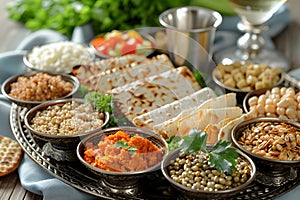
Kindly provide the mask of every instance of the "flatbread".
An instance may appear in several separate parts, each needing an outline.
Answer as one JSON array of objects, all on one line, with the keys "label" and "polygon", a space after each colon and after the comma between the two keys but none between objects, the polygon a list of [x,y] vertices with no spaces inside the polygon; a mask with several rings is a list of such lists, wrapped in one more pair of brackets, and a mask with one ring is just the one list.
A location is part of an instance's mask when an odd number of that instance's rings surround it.
[{"label": "flatbread", "polygon": [[207,100],[216,97],[215,93],[214,92],[211,88],[207,87],[193,93],[193,94],[189,95],[178,100],[165,105],[159,108],[153,110],[134,118],[133,120],[133,124],[139,127],[147,129],[152,130],[154,126],[175,117],[179,115],[182,111],[186,110],[190,110],[206,101]]},{"label": "flatbread", "polygon": [[136,117],[155,109],[184,97],[193,93],[201,88],[189,69],[183,66],[165,72],[158,75],[150,76],[143,80],[139,80],[120,87],[114,88],[111,92],[116,105],[127,118],[131,122],[135,116]]},{"label": "flatbread", "polygon": [[174,69],[174,65],[172,63],[166,55],[158,55],[158,56],[152,59],[147,62],[141,62],[141,63],[131,67],[124,68],[114,72],[112,70],[108,70],[104,72],[101,73],[95,77],[96,79],[96,83],[92,84],[95,85],[95,90],[100,93],[105,94],[109,92],[111,90],[115,88],[135,81],[144,79],[147,77],[159,74],[169,70]]},{"label": "flatbread", "polygon": [[237,107],[225,107],[221,108],[203,109],[199,109],[195,110],[189,114],[184,116],[181,118],[175,120],[173,119],[157,125],[153,127],[153,130],[160,135],[164,137],[178,136],[182,137],[188,134],[191,129],[196,128],[196,129],[204,131],[205,127],[210,123],[215,124],[222,120],[226,118],[232,118],[241,116],[243,112],[241,108],[236,106]]},{"label": "flatbread", "polygon": [[129,54],[131,55],[126,55],[124,56],[105,59],[101,60],[97,60],[84,65],[74,66],[72,70],[72,74],[77,77],[81,84],[89,86],[94,86],[92,85],[88,85],[87,79],[88,80],[92,77],[98,74],[108,70],[115,71],[122,70],[120,69],[131,67],[143,62],[145,62],[149,60],[146,56],[141,55]]},{"label": "flatbread", "polygon": [[218,140],[223,140],[232,141],[231,138],[231,132],[235,125],[236,125],[241,122],[252,118],[257,117],[257,115],[255,111],[253,110],[249,112],[244,114],[237,118],[231,121],[224,126],[220,128],[218,135]]}]

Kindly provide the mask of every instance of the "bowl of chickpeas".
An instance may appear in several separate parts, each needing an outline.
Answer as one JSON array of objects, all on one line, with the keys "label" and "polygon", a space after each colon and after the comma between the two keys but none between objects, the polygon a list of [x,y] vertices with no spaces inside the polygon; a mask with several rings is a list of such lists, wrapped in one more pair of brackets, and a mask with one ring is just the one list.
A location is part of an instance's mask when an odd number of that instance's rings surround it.
[{"label": "bowl of chickpeas", "polygon": [[75,98],[67,98],[69,99],[64,99],[52,101],[38,105],[32,108],[25,114],[24,121],[26,128],[36,140],[49,144],[55,149],[70,151],[76,156],[76,148],[78,143],[85,137],[104,128],[109,123],[109,113],[105,111],[99,111],[95,109],[93,104],[87,102],[83,99]]},{"label": "bowl of chickpeas", "polygon": [[237,101],[240,106],[244,105],[243,104],[243,100],[248,92],[259,89],[266,88],[279,85],[283,82],[285,73],[278,67],[271,67],[265,64],[257,64],[249,62],[244,63],[236,62],[230,65],[225,65],[221,64],[217,65],[215,69],[213,70],[212,75],[214,82],[228,93],[233,92],[237,94]]},{"label": "bowl of chickpeas", "polygon": [[298,89],[292,87],[280,86],[275,86],[270,88],[265,88],[258,90],[252,91],[247,94],[243,102],[243,107],[246,112],[251,112],[255,113],[258,117],[277,117],[281,119],[287,119],[296,121],[300,121],[300,106],[298,106],[300,103],[300,93]]},{"label": "bowl of chickpeas", "polygon": [[[168,154],[161,165],[161,169],[164,176],[176,190],[180,191],[188,199],[223,199],[235,196],[253,182],[256,176],[256,167],[252,160],[244,153],[238,150],[237,151],[239,156],[236,162],[236,170],[231,174],[226,173],[223,171],[219,171],[215,168],[210,166],[209,157],[208,155],[200,151],[200,152],[190,154],[190,153],[181,152],[179,147]],[[208,146],[208,150],[212,148],[212,146]]]},{"label": "bowl of chickpeas", "polygon": [[293,180],[297,176],[295,172],[296,168],[299,167],[300,161],[300,127],[299,123],[289,120],[285,120],[274,117],[257,117],[242,122],[238,124],[233,128],[231,136],[233,144],[240,150],[249,156],[255,164],[259,173],[258,179],[262,184],[271,185],[275,185],[277,186],[283,183],[287,180]]},{"label": "bowl of chickpeas", "polygon": [[78,91],[80,84],[77,78],[71,75],[64,74],[50,73],[31,71],[19,75],[13,76],[5,80],[1,87],[1,91],[3,95],[11,101],[19,105],[24,106],[32,106],[37,105],[41,103],[54,100],[68,98],[72,97]]}]

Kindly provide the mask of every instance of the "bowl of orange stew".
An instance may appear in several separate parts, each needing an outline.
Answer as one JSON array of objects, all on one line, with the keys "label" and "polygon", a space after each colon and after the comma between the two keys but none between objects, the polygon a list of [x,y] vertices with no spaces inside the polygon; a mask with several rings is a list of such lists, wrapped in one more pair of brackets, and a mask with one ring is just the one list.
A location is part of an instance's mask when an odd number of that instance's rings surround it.
[{"label": "bowl of orange stew", "polygon": [[116,57],[125,55],[130,54],[134,54],[143,55],[147,56],[154,52],[155,45],[154,38],[148,33],[142,31],[130,30],[122,32],[123,31],[114,30],[104,34],[97,35],[90,43],[90,45],[96,55],[101,58],[105,58]]},{"label": "bowl of orange stew", "polygon": [[103,184],[107,185],[114,191],[129,193],[131,194],[139,191],[139,180],[144,176],[152,172],[159,170],[162,161],[167,154],[167,143],[162,137],[150,131],[135,127],[115,127],[102,130],[87,137],[82,140],[77,147],[77,156],[80,162],[90,171],[101,179]]}]

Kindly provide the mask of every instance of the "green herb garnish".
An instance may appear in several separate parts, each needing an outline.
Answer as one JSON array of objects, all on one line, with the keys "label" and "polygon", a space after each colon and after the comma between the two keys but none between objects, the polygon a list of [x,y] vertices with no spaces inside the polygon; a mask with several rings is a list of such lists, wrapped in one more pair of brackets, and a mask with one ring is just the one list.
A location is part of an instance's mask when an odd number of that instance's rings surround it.
[{"label": "green herb garnish", "polygon": [[172,136],[168,138],[167,137],[166,141],[168,144],[168,150],[171,151],[177,148],[178,148],[179,144],[179,141],[182,139],[178,136]]},{"label": "green herb garnish", "polygon": [[223,141],[219,140],[212,148],[209,152],[209,150],[207,150],[206,140],[207,142],[207,134],[206,132],[202,132],[196,129],[192,129],[189,134],[188,136],[185,136],[180,140],[179,145],[182,149],[180,150],[183,152],[191,153],[195,153],[201,151],[208,154],[209,158],[210,166],[217,169],[219,171],[223,171],[228,173],[231,174],[236,170],[235,165],[236,167],[236,159],[238,158],[238,154],[235,148],[231,147],[231,143],[227,141]]},{"label": "green herb garnish", "polygon": [[129,146],[128,142],[124,142],[123,140],[121,140],[117,141],[114,145],[114,146],[119,148],[123,148],[127,149],[130,154],[133,155],[137,150],[138,149],[134,146]]},{"label": "green herb garnish", "polygon": [[104,95],[100,93],[96,92],[90,92],[85,95],[85,100],[89,103],[93,104],[96,110],[97,110],[100,112],[107,111],[110,115],[110,120],[106,127],[112,127],[116,125],[115,120],[112,114],[112,96],[110,95]]},{"label": "green herb garnish", "polygon": [[193,77],[194,76],[198,83],[202,88],[207,87],[207,85],[202,75],[199,71],[194,71],[193,73]]}]

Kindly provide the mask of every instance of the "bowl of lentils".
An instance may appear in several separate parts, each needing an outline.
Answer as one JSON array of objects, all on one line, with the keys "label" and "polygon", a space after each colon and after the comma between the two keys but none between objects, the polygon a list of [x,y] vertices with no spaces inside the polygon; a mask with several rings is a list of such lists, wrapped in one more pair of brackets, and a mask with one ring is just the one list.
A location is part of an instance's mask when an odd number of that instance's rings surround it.
[{"label": "bowl of lentils", "polygon": [[[229,173],[218,169],[214,166],[211,165],[210,159],[210,155],[202,151],[192,152],[194,153],[182,151],[181,146],[169,153],[162,163],[161,169],[164,176],[176,190],[180,191],[186,198],[191,199],[197,198],[212,199],[222,199],[232,197],[236,195],[252,183],[256,176],[256,167],[251,159],[245,154],[239,150],[235,149],[238,155],[234,169],[232,173]],[[210,150],[214,148],[210,145],[207,145],[206,149]]]},{"label": "bowl of lentils", "polygon": [[25,114],[24,121],[26,127],[35,138],[42,141],[50,143],[53,147],[60,149],[75,150],[77,145],[82,139],[88,135],[98,131],[105,127],[109,120],[109,113],[105,111],[100,112],[94,108],[94,104],[88,103],[83,99],[69,98],[49,102],[38,105],[32,108]]},{"label": "bowl of lentils", "polygon": [[11,78],[6,79],[2,85],[1,90],[3,95],[10,100],[15,103],[22,106],[33,106],[45,102],[54,100],[67,98],[71,97],[78,91],[80,84],[77,78],[73,76],[64,74],[50,73],[39,72],[31,71],[26,73],[10,77]]},{"label": "bowl of lentils", "polygon": [[264,184],[271,185],[279,185],[288,180],[292,180],[296,177],[295,170],[300,164],[300,127],[299,123],[291,120],[286,120],[275,117],[259,117],[258,118],[254,118],[242,122],[238,124],[233,128],[231,137],[234,145],[246,154],[253,160],[262,176],[258,176],[260,181]]}]

